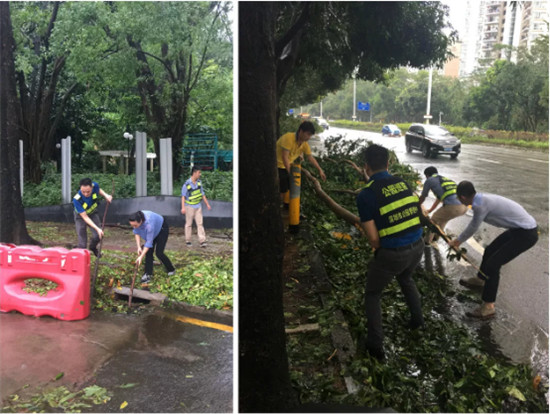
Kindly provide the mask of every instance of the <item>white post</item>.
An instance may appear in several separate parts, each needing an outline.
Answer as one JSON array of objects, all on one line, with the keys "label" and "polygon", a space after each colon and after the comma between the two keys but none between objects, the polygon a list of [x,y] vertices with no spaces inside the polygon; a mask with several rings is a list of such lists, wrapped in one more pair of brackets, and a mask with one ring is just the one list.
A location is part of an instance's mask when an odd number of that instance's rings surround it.
[{"label": "white post", "polygon": [[24,160],[23,145],[23,141],[19,140],[20,160],[20,187],[21,197],[23,197],[24,187]]},{"label": "white post", "polygon": [[71,191],[71,137],[67,136],[66,138],[61,140],[61,153],[62,161],[61,165],[62,173],[62,197],[63,203],[70,203],[72,198]]},{"label": "white post", "polygon": [[136,162],[135,166],[136,174],[136,196],[147,196],[147,168],[146,133],[136,131],[135,137],[136,139]]},{"label": "white post", "polygon": [[320,116],[322,119],[323,115],[323,105],[321,100],[320,102]]},{"label": "white post", "polygon": [[352,76],[353,76],[353,113],[352,120],[355,121],[357,117],[356,116],[356,73],[354,72]]},{"label": "white post", "polygon": [[166,138],[164,139],[160,139],[160,165],[161,187],[161,195],[167,195],[171,196],[173,194],[172,153],[172,138]]},{"label": "white post", "polygon": [[429,119],[430,115],[431,96],[432,84],[432,79],[433,67],[430,67],[429,72],[428,92],[427,101],[426,120],[426,124],[430,123]]}]

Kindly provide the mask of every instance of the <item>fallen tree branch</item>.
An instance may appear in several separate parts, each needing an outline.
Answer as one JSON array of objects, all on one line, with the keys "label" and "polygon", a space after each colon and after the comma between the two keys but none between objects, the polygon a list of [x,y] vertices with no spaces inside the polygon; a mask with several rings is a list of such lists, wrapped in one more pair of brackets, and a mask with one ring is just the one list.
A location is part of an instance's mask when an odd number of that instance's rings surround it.
[{"label": "fallen tree branch", "polygon": [[356,196],[361,192],[361,189],[357,190],[338,189],[330,189],[326,191],[328,191],[336,193],[341,193],[350,194]]},{"label": "fallen tree branch", "polygon": [[360,225],[360,221],[359,217],[355,215],[340,205],[336,202],[323,190],[321,185],[319,182],[307,169],[303,168],[302,172],[306,177],[312,185],[314,190],[319,197],[336,215],[357,228],[363,233],[363,231]]},{"label": "fallen tree branch", "polygon": [[295,328],[285,328],[285,333],[289,334],[307,332],[312,331],[319,330],[319,325],[318,323],[315,323],[311,324],[304,324],[299,326]]},{"label": "fallen tree branch", "polygon": [[369,177],[367,174],[365,169],[363,168],[358,167],[353,161],[349,160],[345,160],[343,161],[351,166],[361,175],[365,182],[368,182],[369,178]]}]

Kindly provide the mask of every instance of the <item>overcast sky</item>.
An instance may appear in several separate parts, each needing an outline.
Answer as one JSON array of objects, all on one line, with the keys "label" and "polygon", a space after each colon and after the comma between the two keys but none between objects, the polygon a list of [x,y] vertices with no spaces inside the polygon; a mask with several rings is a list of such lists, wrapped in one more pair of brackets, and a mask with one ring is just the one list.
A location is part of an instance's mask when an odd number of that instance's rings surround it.
[{"label": "overcast sky", "polygon": [[446,5],[450,7],[449,19],[453,27],[458,31],[461,38],[464,34],[465,16],[465,10],[466,6],[465,2],[453,0],[442,0],[441,2]]}]

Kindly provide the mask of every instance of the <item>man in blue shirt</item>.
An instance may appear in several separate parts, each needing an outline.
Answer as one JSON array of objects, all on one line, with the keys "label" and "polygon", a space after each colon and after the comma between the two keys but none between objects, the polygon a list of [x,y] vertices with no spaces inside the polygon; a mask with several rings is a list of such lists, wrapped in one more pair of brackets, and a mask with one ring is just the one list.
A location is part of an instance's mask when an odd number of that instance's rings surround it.
[{"label": "man in blue shirt", "polygon": [[[145,285],[149,283],[153,275],[153,252],[155,252],[157,257],[165,267],[169,276],[175,275],[175,269],[169,258],[164,253],[169,233],[169,228],[163,216],[148,210],[143,210],[132,214],[129,218],[129,222],[133,229],[137,246],[138,257],[136,260],[137,266],[141,265],[143,259],[145,256],[145,272],[141,279],[141,283]],[[142,250],[141,245],[141,237],[146,241]]]},{"label": "man in blue shirt", "polygon": [[113,197],[102,190],[96,182],[92,182],[91,178],[84,178],[79,182],[80,188],[73,198],[74,214],[75,225],[78,238],[78,248],[86,249],[87,241],[87,227],[89,226],[92,230],[92,239],[90,242],[89,250],[93,252],[96,257],[98,256],[97,246],[100,240],[103,236],[103,232],[101,228],[100,219],[97,210],[99,203],[99,195],[103,196],[109,203],[112,202]]},{"label": "man in blue shirt", "polygon": [[206,237],[203,224],[203,217],[201,203],[203,199],[209,211],[211,207],[205,195],[200,178],[201,176],[201,171],[199,167],[193,165],[190,179],[187,180],[182,187],[181,200],[181,214],[186,215],[185,234],[186,245],[191,245],[192,228],[193,220],[196,222],[199,241],[201,247],[206,247]]},{"label": "man in blue shirt", "polygon": [[471,205],[474,214],[472,220],[464,231],[454,240],[450,244],[456,247],[470,238],[479,228],[482,222],[507,229],[485,248],[479,274],[475,277],[460,280],[460,284],[469,287],[483,287],[482,298],[483,302],[481,306],[466,314],[471,317],[483,319],[487,319],[495,316],[495,304],[500,276],[500,268],[536,244],[538,240],[538,232],[536,220],[519,204],[502,196],[486,193],[477,193],[472,183],[468,181],[461,181],[457,187],[457,197],[465,205]]},{"label": "man in blue shirt", "polygon": [[396,277],[411,313],[409,326],[413,329],[423,326],[424,322],[421,307],[421,301],[412,274],[420,261],[423,253],[422,228],[420,222],[420,207],[417,198],[402,179],[389,174],[388,169],[389,154],[387,149],[378,145],[370,145],[363,153],[367,173],[370,178],[365,189],[358,195],[356,200],[361,222],[361,227],[365,232],[370,244],[375,250],[374,257],[369,264],[366,278],[365,303],[367,322],[366,350],[373,356],[381,360],[384,359],[382,322],[380,301],[384,288]]},{"label": "man in blue shirt", "polygon": [[[436,201],[426,213],[429,214],[436,209],[439,204],[443,202],[443,206],[436,211],[432,217],[432,221],[436,224],[443,230],[450,220],[465,214],[468,206],[464,206],[458,199],[456,195],[456,183],[449,179],[440,175],[435,167],[431,166],[423,170],[426,178],[419,201],[421,206],[431,190],[436,197]],[[431,243],[435,234],[430,232],[425,241],[427,244]]]}]

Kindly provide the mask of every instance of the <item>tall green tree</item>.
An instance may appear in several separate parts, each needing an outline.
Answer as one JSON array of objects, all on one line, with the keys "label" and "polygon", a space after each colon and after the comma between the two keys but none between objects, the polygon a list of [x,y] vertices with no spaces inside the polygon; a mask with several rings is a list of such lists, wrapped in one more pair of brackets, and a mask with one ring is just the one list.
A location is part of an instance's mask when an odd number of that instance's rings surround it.
[{"label": "tall green tree", "polygon": [[[228,15],[231,3],[223,2],[14,2],[14,24],[16,28],[16,58],[18,89],[21,102],[21,122],[26,151],[26,178],[36,182],[41,178],[41,162],[52,158],[60,133],[69,131],[78,149],[84,147],[83,141],[92,138],[109,143],[124,142],[121,137],[125,129],[147,131],[157,150],[160,138],[173,137],[174,169],[178,177],[182,141],[188,126],[198,123],[188,115],[200,113],[194,106],[206,108],[209,114],[229,114],[224,123],[218,119],[213,128],[223,127],[225,139],[230,142],[231,107],[227,108],[227,99],[221,100],[225,105],[221,111],[203,104],[201,97],[209,90],[208,77],[204,73],[220,72],[226,85],[230,82],[232,67],[232,37]],[[92,120],[97,126],[90,125],[82,119]],[[225,87],[224,94],[233,92]],[[77,106],[82,112],[75,113]]]},{"label": "tall green tree", "polygon": [[[126,87],[138,95],[145,122],[144,126],[158,153],[161,138],[171,137],[174,160],[174,177],[179,177],[181,170],[180,158],[183,139],[188,127],[190,109],[197,91],[205,89],[205,85],[212,73],[231,70],[232,37],[228,15],[231,4],[219,2],[120,2],[107,4],[100,8],[88,4],[95,31],[89,35],[99,42],[102,52],[98,61],[98,44],[83,44],[78,37],[78,59],[74,59],[74,69],[83,81],[92,83],[91,89],[99,81],[101,91],[106,85],[118,91]],[[72,3],[73,12],[81,16],[83,12],[81,3]],[[65,29],[65,34],[78,29],[74,23]],[[66,39],[68,46],[72,40]]]},{"label": "tall green tree", "polygon": [[498,60],[483,74],[478,75],[478,85],[471,89],[464,106],[464,118],[468,121],[492,129],[536,131],[547,131],[548,124],[548,35],[539,37],[530,51],[523,49],[518,50],[518,58],[517,62]]},{"label": "tall green tree", "polygon": [[19,120],[20,113],[19,102],[17,97],[14,60],[13,56],[15,45],[11,21],[10,2],[0,2],[0,242],[20,244],[36,244],[37,242],[29,236],[25,222],[25,218],[20,189],[19,168],[19,141],[22,135]]},{"label": "tall green tree", "polygon": [[[240,411],[248,412],[287,411],[297,402],[291,395],[285,344],[281,280],[283,244],[283,230],[280,216],[275,149],[280,100],[290,79],[300,65],[309,66],[310,71],[316,68],[322,80],[319,95],[338,89],[357,67],[360,79],[377,79],[383,76],[386,69],[403,65],[424,66],[444,61],[451,38],[442,33],[446,8],[439,3],[425,2],[326,2],[266,3],[244,2],[239,5],[239,165],[240,198],[239,203],[239,356]],[[391,16],[392,23],[388,25],[382,16]]]}]

